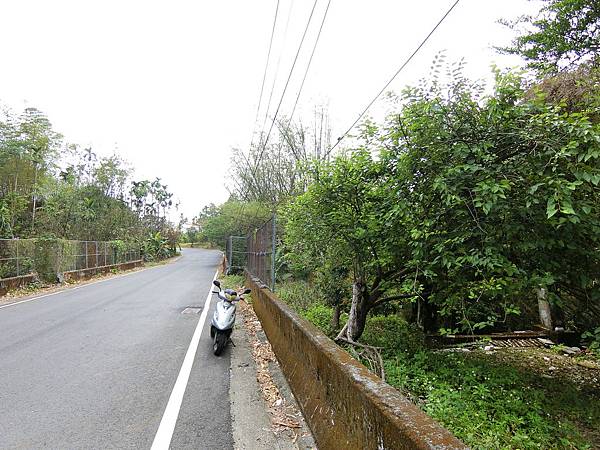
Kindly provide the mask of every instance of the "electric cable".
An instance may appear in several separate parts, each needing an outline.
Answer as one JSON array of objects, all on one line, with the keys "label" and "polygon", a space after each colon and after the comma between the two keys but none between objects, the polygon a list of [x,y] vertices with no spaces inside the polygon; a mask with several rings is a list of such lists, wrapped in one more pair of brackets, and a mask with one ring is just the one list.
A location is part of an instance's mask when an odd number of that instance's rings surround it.
[{"label": "electric cable", "polygon": [[328,12],[332,0],[329,0],[323,16],[319,30],[311,53],[304,76],[301,84],[293,107],[288,120],[288,124],[290,124],[298,103],[303,87],[315,53],[317,46]]},{"label": "electric cable", "polygon": [[256,175],[256,172],[264,154],[265,149],[279,112],[292,75],[300,52],[309,27],[311,22],[316,5],[318,0],[315,0],[303,34],[291,68],[279,102],[266,138],[263,144],[262,149],[256,162],[254,166],[253,175],[254,179]]},{"label": "electric cable", "polygon": [[270,40],[264,72],[261,87],[259,96],[259,100],[254,123],[254,126],[251,139],[251,143],[250,148],[252,148],[253,138],[254,140],[254,134],[256,130],[256,123],[257,123],[263,96],[265,82],[272,48],[273,40],[276,27],[277,20],[280,1],[281,0],[277,0],[275,12]]},{"label": "electric cable", "polygon": [[[280,52],[278,58],[271,88],[263,122],[260,135],[258,136],[262,139],[267,122],[272,99],[278,76],[282,56],[287,40],[287,36],[288,32],[291,13],[293,9],[294,5],[294,0],[291,0],[290,5],[287,16],[286,23],[283,36],[283,40]],[[260,147],[260,141],[259,144]]]},{"label": "electric cable", "polygon": [[342,136],[338,138],[336,143],[331,147],[330,152],[339,144],[354,127],[379,97],[388,87],[398,75],[402,71],[425,44],[441,24],[457,5],[460,0],[456,0],[437,23],[415,50],[404,62],[387,83],[383,87],[364,109],[350,127],[344,132]]},{"label": "electric cable", "polygon": [[[260,92],[258,105],[252,132],[250,146],[248,152],[248,156],[247,158],[242,150],[241,155],[246,162],[250,165],[250,160],[256,131],[256,127],[260,110],[268,68],[277,21],[279,8],[280,4],[280,0],[277,0],[271,35],[262,83]],[[268,113],[277,75],[279,68],[281,57],[281,51],[280,53],[277,64],[268,104],[266,114]],[[284,45],[286,39],[292,7],[295,0],[292,0],[288,12],[288,14],[284,31]],[[266,121],[266,115],[263,124],[261,134],[263,133]]]}]

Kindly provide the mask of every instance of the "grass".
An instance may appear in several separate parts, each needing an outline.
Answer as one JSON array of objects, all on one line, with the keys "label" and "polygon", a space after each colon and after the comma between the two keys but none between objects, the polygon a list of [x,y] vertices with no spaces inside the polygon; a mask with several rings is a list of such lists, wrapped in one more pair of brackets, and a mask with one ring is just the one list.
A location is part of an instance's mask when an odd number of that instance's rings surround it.
[{"label": "grass", "polygon": [[244,276],[240,275],[229,275],[225,276],[223,275],[218,278],[221,283],[222,289],[231,288],[236,290],[244,286],[245,280]]},{"label": "grass", "polygon": [[485,449],[537,449],[541,448],[582,449],[596,448],[600,443],[594,431],[600,422],[600,398],[590,390],[584,390],[567,380],[542,378],[521,367],[504,364],[484,352],[462,353],[436,353],[424,349],[411,354],[388,354],[384,360],[389,383],[402,391],[409,392],[425,412],[440,422],[471,447]]},{"label": "grass", "polygon": [[279,283],[276,287],[277,295],[295,310],[302,314],[314,307],[318,307],[323,306],[324,300],[321,291],[315,288],[307,281],[295,281],[287,280]]},{"label": "grass", "polygon": [[[425,411],[474,449],[587,449],[600,448],[600,390],[597,385],[579,383],[570,376],[550,377],[532,369],[523,355],[510,359],[501,357],[501,352],[489,353],[480,350],[467,353],[437,352],[424,346],[420,331],[407,323],[400,316],[370,316],[361,341],[384,349],[382,353],[388,382],[409,397]],[[300,314],[331,336],[335,332],[330,325],[332,311],[307,282],[287,281],[279,285],[277,294]]]}]

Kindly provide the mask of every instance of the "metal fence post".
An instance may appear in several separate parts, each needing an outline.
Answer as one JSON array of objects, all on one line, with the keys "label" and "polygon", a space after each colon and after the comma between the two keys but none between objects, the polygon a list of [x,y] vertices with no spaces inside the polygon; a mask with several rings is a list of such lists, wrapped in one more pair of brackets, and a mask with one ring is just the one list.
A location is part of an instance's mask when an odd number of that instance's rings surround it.
[{"label": "metal fence post", "polygon": [[229,270],[233,263],[232,259],[233,257],[233,240],[232,236],[229,236],[228,242],[228,246],[227,265],[227,272],[229,272]]},{"label": "metal fence post", "polygon": [[86,269],[90,268],[89,267],[88,256],[88,241],[83,241],[85,247],[85,251]]},{"label": "metal fence post", "polygon": [[20,272],[19,257],[19,241],[17,241],[16,244],[16,261],[17,277],[20,276]]}]

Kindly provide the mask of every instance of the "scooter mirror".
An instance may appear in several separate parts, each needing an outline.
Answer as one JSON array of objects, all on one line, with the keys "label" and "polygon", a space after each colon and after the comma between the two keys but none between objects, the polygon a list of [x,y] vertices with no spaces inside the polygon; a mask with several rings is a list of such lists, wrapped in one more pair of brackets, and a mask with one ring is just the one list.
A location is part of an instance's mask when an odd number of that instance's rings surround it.
[{"label": "scooter mirror", "polygon": [[244,290],[243,294],[247,294],[251,293],[251,289],[248,289]]},{"label": "scooter mirror", "polygon": [[215,286],[220,287],[220,282],[218,280],[214,280],[213,283]]}]

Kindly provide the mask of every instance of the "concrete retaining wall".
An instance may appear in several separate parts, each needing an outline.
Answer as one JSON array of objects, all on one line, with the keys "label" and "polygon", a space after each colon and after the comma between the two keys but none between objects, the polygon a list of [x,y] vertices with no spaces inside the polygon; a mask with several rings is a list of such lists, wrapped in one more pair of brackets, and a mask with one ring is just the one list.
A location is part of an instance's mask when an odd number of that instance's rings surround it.
[{"label": "concrete retaining wall", "polygon": [[382,381],[310,323],[299,316],[267,289],[261,288],[247,273],[245,286],[252,289],[253,305],[297,400],[311,429],[320,449],[466,449],[465,445],[403,396],[395,389]]},{"label": "concrete retaining wall", "polygon": [[228,265],[227,259],[225,255],[226,254],[223,254],[221,262],[218,269],[219,271],[219,276],[220,276],[227,273],[227,269]]},{"label": "concrete retaining wall", "polygon": [[89,278],[93,276],[98,274],[107,273],[114,269],[123,270],[128,270],[133,268],[138,267],[143,265],[143,260],[138,260],[129,262],[118,264],[102,266],[79,270],[69,271],[63,273],[64,279],[66,281],[82,279]]},{"label": "concrete retaining wall", "polygon": [[21,276],[2,279],[0,281],[0,296],[5,295],[9,290],[18,288],[19,287],[31,283],[35,280],[35,274],[29,274]]}]

